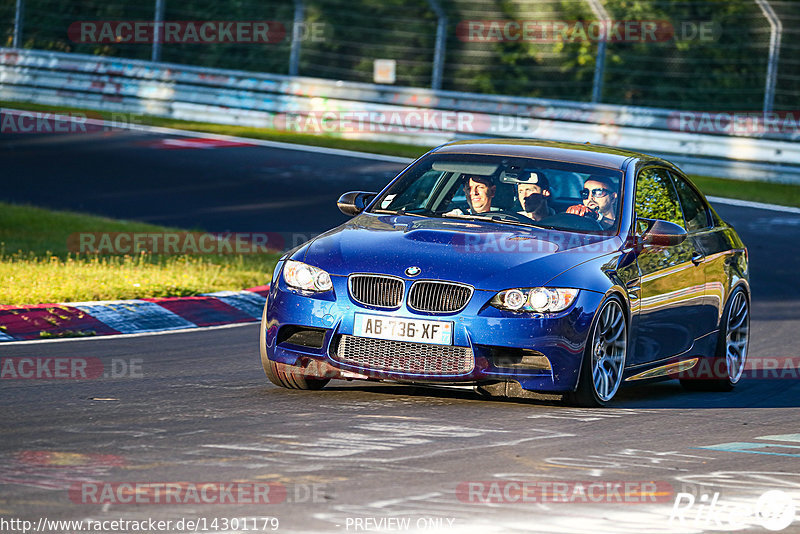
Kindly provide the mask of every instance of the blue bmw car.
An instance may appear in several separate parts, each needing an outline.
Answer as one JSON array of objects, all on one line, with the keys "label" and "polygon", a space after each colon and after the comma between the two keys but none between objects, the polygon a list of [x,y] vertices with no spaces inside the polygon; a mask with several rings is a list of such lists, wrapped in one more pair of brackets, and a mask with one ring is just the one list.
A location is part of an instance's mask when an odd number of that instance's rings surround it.
[{"label": "blue bmw car", "polygon": [[606,406],[624,384],[645,380],[677,378],[688,390],[731,390],[744,372],[748,347],[750,296],[747,250],[733,228],[724,222],[677,166],[653,156],[605,147],[519,140],[457,141],[434,149],[408,166],[380,192],[350,192],[339,198],[339,209],[354,218],[285,254],[276,265],[262,321],[260,345],[263,368],[271,383],[287,388],[320,389],[332,379],[385,381],[433,385],[469,385],[488,395],[523,396],[528,392],[556,393],[579,406]]}]

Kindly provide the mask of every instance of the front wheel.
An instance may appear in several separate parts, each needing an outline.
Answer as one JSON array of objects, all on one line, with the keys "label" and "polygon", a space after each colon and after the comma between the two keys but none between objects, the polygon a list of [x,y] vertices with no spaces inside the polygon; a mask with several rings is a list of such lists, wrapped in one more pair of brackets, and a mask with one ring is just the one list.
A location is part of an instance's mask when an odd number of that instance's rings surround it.
[{"label": "front wheel", "polygon": [[604,406],[613,399],[621,383],[626,361],[628,337],[626,314],[621,300],[616,296],[610,296],[604,302],[596,315],[587,341],[576,391],[567,394],[564,399],[570,404],[586,407],[595,407]]},{"label": "front wheel", "polygon": [[739,381],[745,369],[749,340],[749,325],[750,319],[748,298],[743,288],[736,288],[730,297],[721,322],[715,356],[710,361],[711,371],[707,373],[703,366],[707,362],[700,361],[701,370],[696,374],[713,377],[708,379],[681,378],[681,386],[690,391],[731,391]]},{"label": "front wheel", "polygon": [[260,332],[260,350],[262,366],[267,377],[272,383],[278,386],[291,389],[312,390],[317,390],[321,389],[328,383],[330,379],[309,376],[308,372],[302,368],[272,361],[268,357],[266,350],[266,305],[262,317]]}]

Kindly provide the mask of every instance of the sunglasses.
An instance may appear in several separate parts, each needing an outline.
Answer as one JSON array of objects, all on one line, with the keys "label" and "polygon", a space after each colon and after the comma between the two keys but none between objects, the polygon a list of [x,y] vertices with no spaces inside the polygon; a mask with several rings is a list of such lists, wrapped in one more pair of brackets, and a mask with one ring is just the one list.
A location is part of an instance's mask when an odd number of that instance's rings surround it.
[{"label": "sunglasses", "polygon": [[602,198],[608,195],[611,191],[607,189],[603,188],[597,188],[590,190],[585,188],[581,190],[581,197],[584,199],[589,199],[590,195],[596,198]]}]

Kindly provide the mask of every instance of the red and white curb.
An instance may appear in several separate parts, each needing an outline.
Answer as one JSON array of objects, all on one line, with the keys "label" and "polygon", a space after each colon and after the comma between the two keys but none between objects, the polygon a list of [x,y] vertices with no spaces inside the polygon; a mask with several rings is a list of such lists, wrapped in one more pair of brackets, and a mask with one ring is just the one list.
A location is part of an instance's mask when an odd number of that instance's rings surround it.
[{"label": "red and white curb", "polygon": [[145,145],[153,148],[170,150],[181,149],[204,149],[257,146],[257,145],[248,142],[209,138],[167,138],[146,142]]},{"label": "red and white curb", "polygon": [[0,306],[0,341],[18,341],[39,339],[81,337],[158,332],[253,322],[260,320],[269,286],[260,286],[241,291],[225,291],[189,297],[150,298],[126,300],[16,306]]}]

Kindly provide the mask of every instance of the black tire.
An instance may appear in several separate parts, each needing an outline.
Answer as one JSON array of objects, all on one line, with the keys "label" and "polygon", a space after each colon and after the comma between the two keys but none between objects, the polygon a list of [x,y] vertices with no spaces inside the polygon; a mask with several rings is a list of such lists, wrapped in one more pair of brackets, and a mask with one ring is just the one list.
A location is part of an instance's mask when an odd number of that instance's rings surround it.
[{"label": "black tire", "polygon": [[[628,337],[628,317],[625,306],[621,299],[615,295],[611,295],[604,300],[594,317],[583,356],[576,391],[567,393],[564,397],[565,402],[571,405],[583,407],[600,407],[607,406],[617,392],[621,384],[627,357]],[[605,362],[609,362],[611,369],[616,361],[617,373],[613,387],[607,388],[605,394],[598,393],[593,372],[597,363],[599,373],[606,369]],[[599,343],[606,343],[605,334],[612,334],[613,345],[617,350],[613,358],[608,358],[609,344],[599,351]],[[612,311],[621,323],[617,323],[617,319],[612,320],[610,325],[605,324],[607,310]],[[611,328],[621,328],[622,332],[612,332]],[[599,357],[600,352],[604,352],[603,357]]]},{"label": "black tire", "polygon": [[[704,391],[725,392],[733,390],[741,377],[746,361],[749,339],[750,302],[747,294],[742,287],[737,287],[730,295],[720,323],[718,338],[714,356],[710,358],[704,358],[699,361],[695,368],[685,373],[691,377],[680,378],[681,386],[688,391]],[[734,345],[744,342],[741,354],[741,362],[729,360],[728,356],[729,344],[732,340]],[[739,339],[742,332],[741,328],[731,328],[736,326],[741,318],[743,322],[744,332],[744,339]],[[731,365],[737,366],[732,372]],[[712,378],[697,378],[707,376]]]},{"label": "black tire", "polygon": [[267,377],[274,385],[290,389],[311,390],[320,390],[331,380],[312,376],[305,370],[301,368],[273,361],[268,358],[266,350],[266,305],[262,317],[260,332],[260,350],[262,366]]}]

